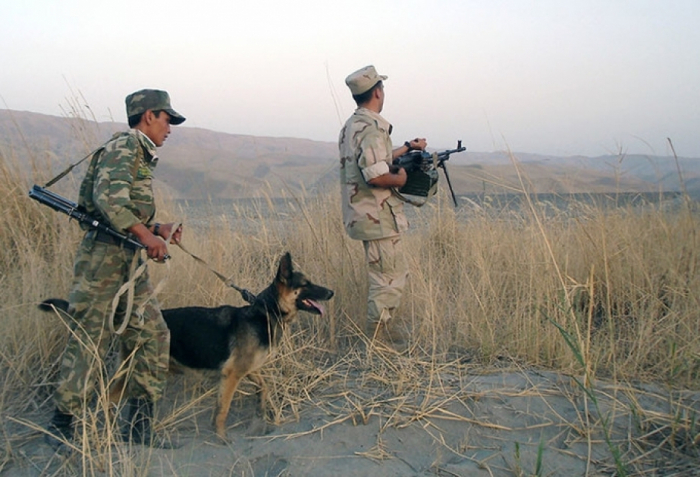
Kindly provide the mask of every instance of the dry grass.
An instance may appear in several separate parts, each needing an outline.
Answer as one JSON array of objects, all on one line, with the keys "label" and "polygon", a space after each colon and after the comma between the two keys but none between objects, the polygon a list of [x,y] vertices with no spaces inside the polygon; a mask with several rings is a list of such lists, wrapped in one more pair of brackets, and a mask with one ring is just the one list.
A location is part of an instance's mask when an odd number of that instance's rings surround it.
[{"label": "dry grass", "polygon": [[[315,280],[337,291],[325,320],[304,317],[293,327],[277,358],[267,367],[271,404],[270,426],[299,419],[308,408],[321,408],[328,417],[326,424],[306,432],[317,433],[342,422],[365,423],[379,416],[383,428],[425,424],[437,419],[458,421],[488,429],[513,430],[470,413],[466,401],[526,394],[547,402],[552,395],[565,396],[580,413],[574,422],[562,418],[566,439],[588,443],[589,447],[620,420],[635,421],[628,435],[612,434],[612,443],[629,473],[650,471],[660,458],[677,459],[679,469],[698,458],[697,408],[688,405],[683,389],[697,390],[700,371],[698,216],[688,207],[670,211],[657,208],[604,210],[582,205],[554,214],[534,203],[524,215],[489,208],[469,210],[468,219],[456,215],[445,196],[416,212],[415,225],[405,239],[411,275],[401,312],[413,330],[410,354],[402,357],[367,343],[359,331],[365,312],[366,276],[360,243],[349,240],[342,229],[338,191],[333,190],[311,197],[289,197],[293,215],[270,208],[263,195],[259,210],[232,208],[227,216],[189,217],[170,200],[161,198],[159,221],[183,220],[185,246],[241,287],[257,292],[269,283],[281,252],[289,250],[297,265]],[[1,369],[0,412],[2,419],[0,470],[15,464],[58,475],[137,475],[154,465],[150,455],[111,445],[111,424],[101,400],[83,416],[85,438],[77,442],[79,459],[57,462],[52,458],[37,465],[20,450],[27,440],[36,438],[48,415],[57,365],[68,331],[61,321],[39,313],[35,307],[45,297],[67,297],[80,227],[27,198],[31,182],[44,183],[43,167],[36,167],[33,178],[23,174],[12,156],[0,160],[0,270]],[[150,265],[154,282],[167,281],[159,297],[163,306],[243,304],[240,296],[180,250],[173,248],[169,266]],[[199,418],[212,402],[211,378],[185,375],[186,385],[172,397],[160,421],[161,431],[174,434],[181,425],[199,433]],[[471,386],[481,371],[506,366],[529,377],[526,369],[537,368],[582,377],[580,388],[570,383],[551,390],[533,384],[517,392],[503,386],[483,391]],[[667,406],[662,413],[648,410],[633,383],[657,382]],[[500,463],[476,459],[483,468],[502,468],[517,476],[526,473],[518,456]],[[377,443],[364,456],[372,460],[388,459],[380,431]],[[473,442],[467,439],[449,452],[470,459]],[[556,323],[572,337],[574,347],[567,343]],[[253,389],[244,385],[237,402]],[[164,473],[177,473],[166,464],[159,464]],[[229,472],[250,475],[241,467]],[[601,405],[593,410],[592,397]],[[528,463],[533,474],[538,464]]]}]

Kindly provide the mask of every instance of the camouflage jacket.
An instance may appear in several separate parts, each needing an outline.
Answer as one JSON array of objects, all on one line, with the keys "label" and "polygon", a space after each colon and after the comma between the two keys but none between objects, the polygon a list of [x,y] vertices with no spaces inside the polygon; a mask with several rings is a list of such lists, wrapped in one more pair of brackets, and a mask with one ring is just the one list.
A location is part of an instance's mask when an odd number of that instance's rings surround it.
[{"label": "camouflage jacket", "polygon": [[80,188],[78,203],[84,207],[89,214],[96,218],[106,219],[113,228],[123,233],[129,228],[139,223],[149,225],[155,215],[155,206],[152,185],[152,173],[157,163],[156,146],[147,136],[134,128],[126,132],[117,133],[101,148],[93,156]]},{"label": "camouflage jacket", "polygon": [[358,108],[345,124],[340,133],[339,141],[340,163],[340,175],[342,199],[343,219],[347,233],[351,238],[361,240],[372,240],[397,236],[409,227],[403,211],[403,202],[388,188],[370,186],[367,181],[389,172],[389,166],[392,162],[392,144],[390,136],[391,126],[382,116],[365,108]]}]

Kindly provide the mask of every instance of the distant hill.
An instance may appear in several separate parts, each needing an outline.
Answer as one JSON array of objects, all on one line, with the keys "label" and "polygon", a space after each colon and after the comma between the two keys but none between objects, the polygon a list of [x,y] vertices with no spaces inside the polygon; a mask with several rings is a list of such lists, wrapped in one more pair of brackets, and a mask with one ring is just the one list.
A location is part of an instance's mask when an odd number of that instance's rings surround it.
[{"label": "distant hill", "polygon": [[[161,158],[156,173],[160,186],[166,189],[173,198],[197,199],[254,197],[264,193],[272,197],[299,193],[302,189],[311,194],[317,188],[338,184],[337,144],[294,138],[264,137],[230,134],[178,125],[160,150]],[[526,153],[484,152],[469,151],[451,156],[448,166],[451,180],[457,194],[510,192],[522,190],[518,176],[518,169],[528,191],[540,193],[668,192],[681,190],[678,168],[674,157],[646,156],[557,157]],[[82,118],[59,117],[27,112],[0,110],[0,154],[43,176],[47,180],[97,147],[115,132],[126,129],[126,124],[89,121]],[[700,159],[679,158],[678,162],[686,188],[696,196],[700,196]],[[83,167],[74,169],[74,181],[79,182],[84,171]]]}]

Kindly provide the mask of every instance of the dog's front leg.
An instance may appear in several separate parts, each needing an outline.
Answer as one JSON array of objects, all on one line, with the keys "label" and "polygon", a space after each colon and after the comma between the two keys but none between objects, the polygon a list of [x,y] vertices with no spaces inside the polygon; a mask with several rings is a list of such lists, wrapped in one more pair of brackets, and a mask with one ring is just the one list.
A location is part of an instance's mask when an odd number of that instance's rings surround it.
[{"label": "dog's front leg", "polygon": [[227,417],[233,396],[237,388],[239,383],[243,376],[239,374],[238,370],[225,367],[222,371],[222,378],[220,386],[219,397],[214,421],[216,430],[218,436],[225,440],[226,436],[226,431],[225,426]]},{"label": "dog's front leg", "polygon": [[263,417],[267,417],[266,413],[267,409],[268,395],[268,391],[264,381],[261,375],[257,372],[253,372],[248,376],[253,383],[257,385],[259,389],[258,393],[259,399],[260,410]]}]

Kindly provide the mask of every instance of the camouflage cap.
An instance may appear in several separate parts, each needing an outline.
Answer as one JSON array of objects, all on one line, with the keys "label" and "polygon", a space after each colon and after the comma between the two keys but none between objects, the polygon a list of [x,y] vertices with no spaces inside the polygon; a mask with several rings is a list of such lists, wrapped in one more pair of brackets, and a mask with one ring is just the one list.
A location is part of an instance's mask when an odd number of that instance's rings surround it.
[{"label": "camouflage cap", "polygon": [[388,77],[383,75],[379,75],[373,65],[369,65],[356,71],[348,76],[345,80],[346,84],[350,89],[353,96],[359,95],[369,90],[380,81],[386,80]]},{"label": "camouflage cap", "polygon": [[126,104],[127,117],[131,117],[142,113],[148,110],[157,111],[165,111],[170,115],[171,119],[170,124],[175,125],[183,123],[186,118],[178,113],[171,107],[169,95],[166,91],[151,89],[143,89],[128,95],[125,100]]}]

